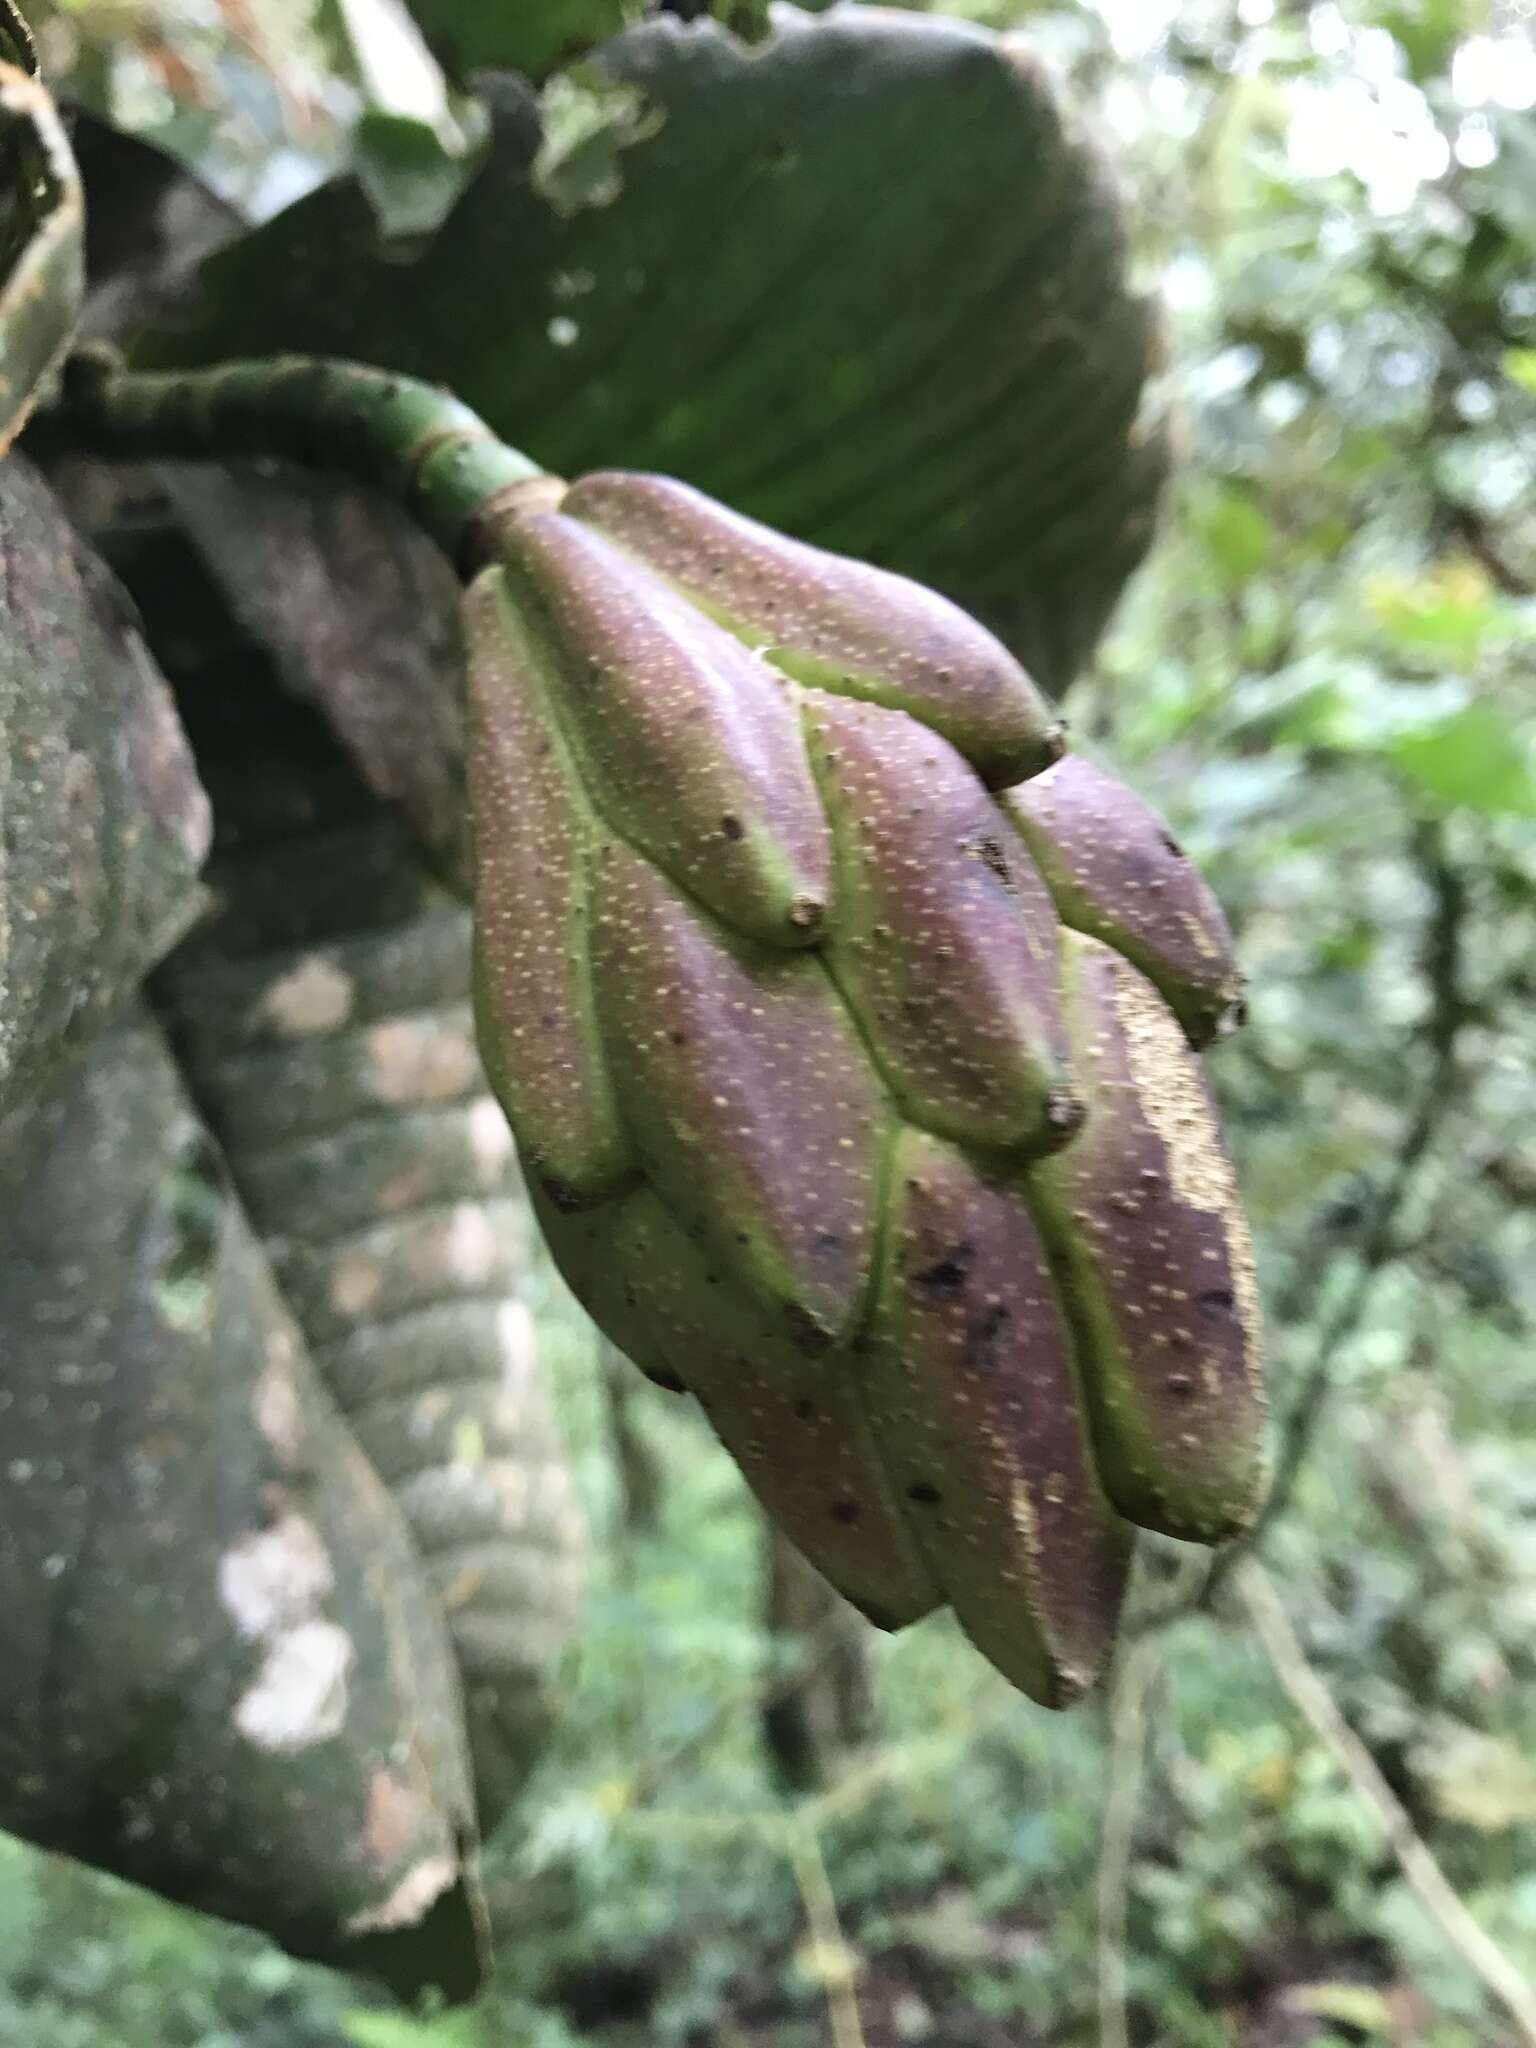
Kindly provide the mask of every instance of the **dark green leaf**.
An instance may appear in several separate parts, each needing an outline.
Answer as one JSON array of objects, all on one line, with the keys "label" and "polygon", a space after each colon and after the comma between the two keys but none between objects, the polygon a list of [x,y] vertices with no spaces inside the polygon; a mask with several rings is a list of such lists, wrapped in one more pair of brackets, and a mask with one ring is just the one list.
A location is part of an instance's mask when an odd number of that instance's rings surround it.
[{"label": "dark green leaf", "polygon": [[206,265],[200,318],[151,339],[143,355],[166,364],[292,347],[367,357],[447,383],[554,470],[620,466],[671,472],[788,531],[935,583],[1001,627],[1048,687],[1061,688],[1087,652],[1148,540],[1167,454],[1164,436],[1142,418],[1144,382],[1160,345],[1158,319],[1126,286],[1122,204],[1094,150],[1072,133],[1040,68],[1014,44],[959,24],[845,7],[816,19],[783,9],[776,39],[753,51],[713,25],[661,20],[637,29],[603,54],[603,75],[641,92],[652,118],[617,156],[617,194],[561,218],[530,175],[540,151],[526,112],[505,94],[490,162],[415,265],[378,250],[367,203],[354,185],[332,186]]},{"label": "dark green leaf", "polygon": [[467,885],[468,861],[459,680],[463,661],[456,582],[440,554],[400,511],[369,493],[296,471],[265,473],[248,464],[228,473],[208,466],[177,466],[166,473],[188,533],[229,595],[233,611],[272,659],[289,690],[319,706],[376,795],[398,806],[439,868]]},{"label": "dark green leaf", "polygon": [[258,1248],[155,1032],[140,1020],[103,1039],[53,1099],[10,1120],[0,1167],[0,1367],[7,1417],[0,1546],[0,1646],[10,1678],[0,1710],[0,1823],[25,1837],[222,1916],[262,1927],[296,1952],[463,1995],[479,1980],[481,1940],[458,1691],[444,1629],[391,1500],[323,1393]]},{"label": "dark green leaf", "polygon": [[551,1679],[580,1612],[583,1529],[547,1403],[534,1323],[524,1304],[533,1230],[504,1118],[487,1091],[471,1025],[469,914],[426,880],[399,824],[381,813],[351,834],[326,830],[217,860],[210,874],[221,908],[173,958],[156,984],[193,1084],[323,1378],[366,1455],[399,1503],[445,1614],[460,1669],[481,1828],[491,1831],[542,1752],[555,1705]]},{"label": "dark green leaf", "polygon": [[[208,874],[214,906],[153,983],[199,1103],[323,1381],[367,1457],[402,1509],[430,1588],[440,1596],[461,1675],[480,1826],[488,1834],[541,1754],[554,1704],[554,1667],[579,1615],[583,1530],[546,1400],[534,1325],[525,1304],[531,1226],[505,1119],[488,1094],[471,1027],[469,914],[426,873],[406,826],[379,798],[402,798],[419,828],[463,823],[454,765],[457,617],[447,565],[402,517],[364,494],[276,499],[287,517],[241,529],[245,485],[203,473],[186,515],[247,593],[245,623],[272,651],[252,646],[214,602],[198,616],[196,567],[172,526],[140,523],[126,564],[152,633],[164,643],[221,829]],[[364,587],[376,606],[378,637],[366,642],[334,592]],[[273,667],[310,702],[294,702],[274,686]],[[315,717],[316,700],[357,765]]]},{"label": "dark green leaf", "polygon": [[1507,113],[1497,119],[1498,156],[1478,177],[1490,211],[1507,233],[1528,255],[1536,253],[1536,113]]},{"label": "dark green leaf", "polygon": [[442,132],[424,121],[371,108],[361,116],[353,136],[358,179],[368,193],[384,235],[406,237],[434,232],[464,189],[469,158],[467,142],[459,136],[456,146],[446,146]]},{"label": "dark green leaf", "polygon": [[615,33],[643,11],[645,0],[421,0],[419,0],[410,0],[411,10],[448,68],[461,76],[476,68],[510,68],[539,78]]},{"label": "dark green leaf", "polygon": [[37,1087],[64,1046],[90,1035],[180,934],[198,908],[197,872],[208,845],[208,807],[166,687],[145,646],[131,606],[116,582],[76,537],[52,495],[22,457],[0,463],[0,552],[7,572],[0,582],[0,809],[5,821],[5,850],[0,872],[0,1112],[11,1109]]},{"label": "dark green leaf", "polygon": [[1467,808],[1484,813],[1536,817],[1536,779],[1524,734],[1491,706],[1474,704],[1429,729],[1400,737],[1389,750],[1391,759],[1436,810]]},{"label": "dark green leaf", "polygon": [[1467,24],[1463,0],[1411,0],[1411,4],[1393,4],[1384,9],[1380,20],[1404,50],[1412,78],[1421,82],[1447,72],[1458,42]]},{"label": "dark green leaf", "polygon": [[482,112],[472,99],[455,106],[442,74],[402,0],[324,0],[321,18],[329,26],[338,64],[358,88],[364,106],[353,132],[353,161],[357,177],[372,203],[385,237],[428,235],[439,226],[470,180],[484,125]]},{"label": "dark green leaf", "polygon": [[1217,490],[1198,510],[1195,527],[1224,583],[1236,589],[1262,571],[1274,553],[1275,529],[1253,495],[1238,488],[1228,487]]}]

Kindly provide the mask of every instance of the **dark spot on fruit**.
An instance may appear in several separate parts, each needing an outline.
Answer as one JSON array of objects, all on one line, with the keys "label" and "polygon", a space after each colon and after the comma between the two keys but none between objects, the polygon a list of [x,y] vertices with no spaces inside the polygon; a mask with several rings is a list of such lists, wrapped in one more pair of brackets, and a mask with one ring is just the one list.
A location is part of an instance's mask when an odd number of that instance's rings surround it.
[{"label": "dark spot on fruit", "polygon": [[1170,832],[1163,830],[1159,835],[1161,843],[1167,852],[1177,858],[1181,859],[1185,858],[1183,848]]},{"label": "dark spot on fruit", "polygon": [[994,1369],[997,1363],[996,1346],[999,1334],[1009,1319],[1010,1311],[1002,1302],[992,1302],[972,1320],[967,1330],[961,1368],[985,1373]]},{"label": "dark spot on fruit", "polygon": [[578,1212],[587,1205],[587,1199],[580,1190],[569,1183],[555,1176],[545,1174],[540,1176],[540,1186],[554,1208],[560,1213],[567,1214]]},{"label": "dark spot on fruit", "polygon": [[738,842],[744,837],[744,827],[740,819],[732,814],[726,814],[721,817],[720,827],[723,834],[729,841]]},{"label": "dark spot on fruit", "polygon": [[683,1030],[674,1029],[668,1032],[669,1041],[675,1046],[685,1046],[688,1042],[687,1034]]},{"label": "dark spot on fruit", "polygon": [[1197,1304],[1202,1314],[1213,1320],[1222,1320],[1231,1316],[1235,1310],[1235,1298],[1231,1289],[1214,1289],[1201,1293],[1197,1298]]},{"label": "dark spot on fruit", "polygon": [[793,1412],[797,1419],[808,1421],[815,1419],[816,1411],[814,1402],[809,1399],[803,1398],[795,1402]]},{"label": "dark spot on fruit", "polygon": [[927,1482],[920,1482],[908,1487],[908,1498],[915,1503],[924,1506],[937,1506],[941,1504],[943,1497],[940,1489]]},{"label": "dark spot on fruit", "polygon": [[842,1250],[843,1240],[838,1233],[824,1229],[816,1231],[813,1242],[815,1251],[822,1254],[831,1254]]},{"label": "dark spot on fruit", "polygon": [[784,1306],[783,1317],[792,1341],[802,1352],[812,1356],[818,1355],[829,1348],[833,1339],[799,1303],[791,1303]]},{"label": "dark spot on fruit", "polygon": [[841,1525],[850,1526],[860,1520],[861,1508],[857,1501],[845,1498],[834,1503],[831,1511],[833,1519]]},{"label": "dark spot on fruit", "polygon": [[927,1292],[939,1294],[953,1294],[963,1290],[968,1277],[970,1264],[975,1254],[975,1247],[967,1241],[955,1246],[950,1254],[915,1274],[911,1284]]},{"label": "dark spot on fruit", "polygon": [[1013,886],[1013,879],[1005,851],[1000,841],[991,834],[980,837],[975,843],[975,851],[982,864],[1007,888],[1011,890]]},{"label": "dark spot on fruit", "polygon": [[1195,1383],[1192,1374],[1176,1372],[1169,1375],[1166,1381],[1167,1388],[1170,1393],[1181,1398],[1189,1398],[1194,1393]]}]

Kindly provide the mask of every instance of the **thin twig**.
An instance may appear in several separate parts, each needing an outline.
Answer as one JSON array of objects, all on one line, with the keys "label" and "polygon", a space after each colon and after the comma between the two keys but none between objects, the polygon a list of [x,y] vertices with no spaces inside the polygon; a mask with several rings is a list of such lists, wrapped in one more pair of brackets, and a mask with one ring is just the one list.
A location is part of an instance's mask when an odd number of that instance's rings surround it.
[{"label": "thin twig", "polygon": [[844,1935],[834,1893],[815,1828],[792,1816],[783,1827],[783,1840],[803,1902],[814,1948],[816,1972],[826,1992],[834,2048],[867,2048],[855,1988],[857,1957]]},{"label": "thin twig", "polygon": [[1432,997],[1429,1033],[1431,1068],[1417,1108],[1404,1131],[1391,1169],[1369,1207],[1354,1281],[1319,1334],[1282,1434],[1270,1497],[1250,1540],[1256,1539],[1284,1511],[1310,1446],[1320,1411],[1331,1384],[1333,1361],[1340,1347],[1361,1324],[1378,1277],[1395,1256],[1399,1220],[1420,1167],[1455,1101],[1454,1076],[1460,1036],[1467,1012],[1462,973],[1466,888],[1461,874],[1446,854],[1443,825],[1425,822],[1416,833],[1417,860],[1432,891],[1434,908],[1426,932],[1423,966]]},{"label": "thin twig", "polygon": [[1333,1697],[1309,1661],[1269,1576],[1251,1557],[1236,1569],[1235,1584],[1282,1687],[1379,1821],[1408,1886],[1459,1956],[1513,2021],[1525,2048],[1536,2048],[1536,1996],[1525,1976],[1473,1917],[1448,1880],[1364,1744],[1345,1719]]},{"label": "thin twig", "polygon": [[1108,1788],[1103,1808],[1100,1852],[1096,1878],[1099,2030],[1100,2048],[1130,2048],[1127,1996],[1127,1928],[1130,1857],[1143,1773],[1148,1701],[1162,1667],[1163,1649],[1160,1638],[1147,1636],[1133,1644],[1117,1668],[1109,1704],[1112,1737]]},{"label": "thin twig", "polygon": [[[954,1735],[946,1730],[887,1745],[853,1767],[833,1785],[799,1802],[793,1811],[800,1820],[818,1829],[860,1807],[888,1784],[926,1762],[940,1763],[953,1751]],[[1017,1705],[1017,1697],[1001,1692],[995,1709],[980,1714],[967,1724],[966,1741],[970,1747],[987,1738]]]}]

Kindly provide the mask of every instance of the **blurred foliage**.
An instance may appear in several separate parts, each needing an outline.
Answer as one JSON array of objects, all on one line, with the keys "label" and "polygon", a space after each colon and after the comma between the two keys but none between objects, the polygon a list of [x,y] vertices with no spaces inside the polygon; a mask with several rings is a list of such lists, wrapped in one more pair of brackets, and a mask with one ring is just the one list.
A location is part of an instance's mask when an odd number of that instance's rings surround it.
[{"label": "blurred foliage", "polygon": [[[1142,260],[1169,296],[1188,457],[1163,536],[1096,668],[1068,701],[1078,729],[1161,802],[1229,905],[1252,981],[1252,1027],[1215,1062],[1260,1231],[1272,1326],[1282,1502],[1262,1542],[1311,1657],[1463,1897],[1520,1968],[1536,1978],[1536,1378],[1536,1081],[1529,1052],[1536,969],[1536,41],[1526,0],[1103,0],[1103,6],[950,0],[948,11],[1028,31],[1098,107],[1143,202]],[[647,1388],[633,1406],[665,1474],[661,1524],[643,1537],[625,1529],[594,1339],[547,1275],[542,1320],[598,1544],[597,1582],[579,1674],[526,1816],[490,1856],[502,1983],[473,2013],[417,2024],[261,1946],[14,1848],[0,1860],[0,2039],[46,2048],[226,2048],[350,2040],[371,2048],[845,2042],[850,1991],[868,2048],[1096,2042],[1095,1880],[1108,1748],[1100,1709],[1055,1720],[1012,1698],[941,1623],[879,1645],[877,1746],[829,1791],[791,1808],[772,1795],[755,1728],[768,1668],[756,1616],[757,1535],[742,1493],[700,1424]],[[1515,2038],[1402,1883],[1358,1797],[1292,1714],[1228,1595],[1173,1596],[1162,1551],[1147,1559],[1144,1610],[1166,1622],[1126,1884],[1130,2039],[1149,2048],[1336,2048],[1348,2042],[1499,2048]],[[76,92],[206,161],[258,213],[350,150],[357,91],[332,70],[300,0],[190,9],[77,0],[41,28],[74,38]]]}]

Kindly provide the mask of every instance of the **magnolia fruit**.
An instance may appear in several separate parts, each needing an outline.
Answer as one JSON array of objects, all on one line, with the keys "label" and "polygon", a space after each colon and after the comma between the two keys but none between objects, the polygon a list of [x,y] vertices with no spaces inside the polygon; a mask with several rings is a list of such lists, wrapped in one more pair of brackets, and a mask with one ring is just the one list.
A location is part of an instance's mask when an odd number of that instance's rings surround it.
[{"label": "magnolia fruit", "polygon": [[946,601],[898,577],[792,542],[661,477],[608,473],[529,494],[466,595],[480,1040],[558,1266],[598,1324],[653,1380],[696,1396],[768,1511],[829,1581],[882,1627],[899,1627],[946,1603],[995,1667],[1039,1701],[1061,1705],[1093,1683],[1113,1638],[1135,1526],[1213,1544],[1252,1521],[1264,1484],[1260,1322],[1248,1230],[1196,1048],[1239,1016],[1240,985],[1220,908],[1160,821],[1130,790],[1075,756],[1027,675],[988,633]]}]

